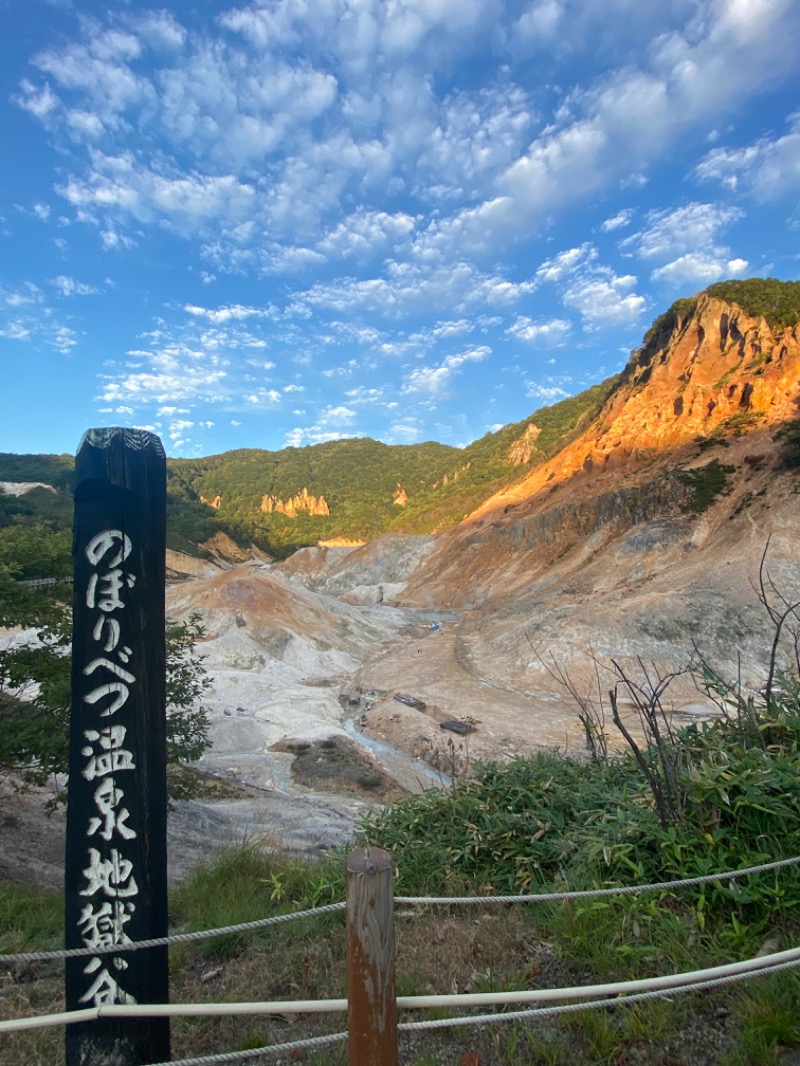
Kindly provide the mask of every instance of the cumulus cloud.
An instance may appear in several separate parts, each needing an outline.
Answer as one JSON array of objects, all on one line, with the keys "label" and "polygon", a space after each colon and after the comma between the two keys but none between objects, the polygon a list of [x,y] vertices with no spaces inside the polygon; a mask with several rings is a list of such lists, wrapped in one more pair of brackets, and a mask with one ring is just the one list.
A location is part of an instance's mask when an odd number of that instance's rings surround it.
[{"label": "cumulus cloud", "polygon": [[571,331],[571,322],[561,319],[551,319],[537,322],[526,316],[519,316],[513,324],[507,329],[506,333],[520,340],[544,347],[552,347],[562,344]]},{"label": "cumulus cloud", "polygon": [[675,209],[655,210],[646,215],[644,228],[623,241],[621,247],[634,252],[644,259],[657,259],[714,246],[721,231],[744,216],[740,208],[719,204],[693,202]]},{"label": "cumulus cloud", "polygon": [[[619,275],[612,269],[600,262],[597,248],[588,241],[580,246],[569,249],[543,262],[534,275],[537,283],[553,283],[560,293],[564,306],[574,308],[579,311],[586,327],[593,329],[605,326],[625,326],[635,322],[646,307],[646,298],[634,292],[638,279],[632,275]],[[562,320],[553,320],[559,324],[539,335],[562,339],[569,324]],[[525,320],[519,327],[523,339],[537,340],[536,324],[531,323],[532,333],[527,339],[524,335],[529,323]]]},{"label": "cumulus cloud", "polygon": [[360,208],[356,213],[343,220],[318,243],[317,248],[330,257],[366,259],[378,252],[407,237],[415,228],[415,219],[406,213],[391,214],[381,211],[370,211]]},{"label": "cumulus cloud", "polygon": [[629,225],[635,212],[631,207],[620,211],[615,215],[604,220],[600,227],[603,232],[610,232]]},{"label": "cumulus cloud", "polygon": [[477,305],[508,306],[535,290],[535,283],[527,281],[512,282],[497,274],[487,275],[468,262],[430,268],[419,264],[392,260],[388,263],[386,276],[367,279],[345,278],[329,284],[320,284],[296,295],[297,303],[324,307],[337,311],[371,311],[387,317],[397,317],[423,308],[462,311]]},{"label": "cumulus cloud", "polygon": [[743,218],[744,212],[739,208],[727,205],[694,202],[675,209],[651,211],[646,215],[643,229],[627,238],[621,244],[622,248],[639,256],[646,261],[664,261],[650,273],[653,280],[677,285],[685,282],[705,285],[724,277],[742,275],[749,265],[745,259],[731,255],[731,249],[720,240],[724,230]]},{"label": "cumulus cloud", "polygon": [[110,403],[125,402],[136,407],[162,405],[177,401],[216,403],[220,398],[220,387],[226,376],[225,371],[200,359],[196,353],[177,348],[170,348],[163,351],[151,353],[141,352],[149,365],[147,370],[129,371],[123,370],[116,375],[106,375],[106,382],[101,388],[99,399]]},{"label": "cumulus cloud", "polygon": [[411,371],[402,389],[404,394],[421,393],[434,397],[443,395],[453,377],[465,363],[483,361],[491,355],[492,349],[487,346],[479,346],[455,355],[447,356],[438,366],[430,367],[418,367]]},{"label": "cumulus cloud", "polygon": [[609,271],[607,276],[601,276],[578,279],[569,285],[564,295],[564,303],[577,309],[588,326],[595,327],[618,325],[630,325],[637,321],[647,306],[646,298],[631,291],[638,280],[632,275],[618,276]]},{"label": "cumulus cloud", "polygon": [[53,286],[64,296],[80,295],[81,296],[98,294],[101,290],[92,286],[65,275],[60,275],[52,279]]},{"label": "cumulus cloud", "polygon": [[570,390],[564,388],[563,384],[557,382],[552,378],[548,378],[543,381],[526,381],[525,386],[526,395],[532,399],[538,401],[545,401],[549,403],[553,403],[570,395]]},{"label": "cumulus cloud", "polygon": [[795,112],[789,118],[789,131],[779,138],[763,137],[747,146],[736,148],[717,148],[711,151],[695,169],[695,176],[702,181],[716,181],[731,190],[745,189],[755,194],[759,199],[772,200],[796,192],[800,178],[800,112]]},{"label": "cumulus cloud", "polygon": [[653,271],[652,276],[653,280],[663,280],[673,284],[685,282],[707,285],[721,279],[740,276],[746,272],[749,266],[748,261],[740,258],[722,259],[701,253],[688,253]]},{"label": "cumulus cloud", "polygon": [[[562,0],[531,0],[511,27],[493,0],[406,0],[401,4],[353,4],[345,0],[325,0],[309,19],[307,0],[288,0],[280,5],[246,4],[221,14],[211,32],[197,33],[167,11],[113,14],[84,22],[80,39],[48,48],[33,58],[39,78],[22,81],[16,103],[46,123],[60,122],[86,148],[59,189],[82,221],[102,222],[103,233],[121,235],[135,223],[169,226],[182,233],[214,231],[220,270],[248,252],[266,273],[314,267],[318,256],[358,258],[413,237],[416,256],[494,255],[511,239],[541,222],[558,207],[584,197],[661,157],[684,129],[711,121],[792,69],[799,14],[791,0],[753,0],[744,16],[740,0],[707,0],[690,9],[667,4],[658,10],[620,0],[602,6],[576,2],[566,19]],[[431,73],[490,47],[513,63],[526,43],[551,47],[554,34],[565,49],[601,48],[605,72],[565,96],[547,126],[540,126],[536,99],[504,69],[493,83],[441,93]],[[377,209],[369,194],[389,188],[447,205],[447,212],[418,219],[413,212]],[[130,159],[120,147],[124,131],[137,130],[138,156]],[[707,170],[733,164],[715,156]],[[622,212],[605,224],[624,225]]]},{"label": "cumulus cloud", "polygon": [[581,245],[560,253],[554,257],[543,262],[537,270],[535,276],[536,280],[542,282],[556,282],[573,273],[580,267],[585,267],[597,260],[598,256],[597,250],[589,241]]},{"label": "cumulus cloud", "polygon": [[213,323],[217,324],[232,321],[240,321],[254,317],[259,318],[264,317],[268,313],[262,309],[240,305],[230,305],[213,309],[191,304],[187,304],[182,308],[190,315],[204,318]]},{"label": "cumulus cloud", "polygon": [[[494,184],[493,195],[476,206],[465,207],[444,221],[434,220],[417,240],[421,251],[455,254],[460,248],[485,249],[543,221],[550,212],[579,200],[663,156],[682,131],[729,111],[749,95],[776,82],[796,62],[789,42],[800,30],[800,9],[789,0],[763,0],[748,6],[737,0],[719,0],[715,3],[698,5],[696,16],[683,27],[658,35],[646,51],[642,65],[617,68],[590,87],[573,91],[557,120],[534,138],[528,150],[510,165]],[[742,15],[745,5],[752,14]]]},{"label": "cumulus cloud", "polygon": [[349,439],[355,435],[351,432],[353,422],[357,419],[357,413],[353,408],[346,405],[329,405],[323,408],[314,424],[307,427],[296,427],[288,433],[285,439],[286,446],[298,447],[309,444],[313,444],[340,439]]}]

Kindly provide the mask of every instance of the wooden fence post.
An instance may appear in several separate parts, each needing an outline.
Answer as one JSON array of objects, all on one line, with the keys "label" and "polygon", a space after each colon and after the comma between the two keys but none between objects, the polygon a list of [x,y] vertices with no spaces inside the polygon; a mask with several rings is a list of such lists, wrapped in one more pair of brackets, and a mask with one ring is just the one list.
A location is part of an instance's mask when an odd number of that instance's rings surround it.
[{"label": "wooden fence post", "polygon": [[391,857],[385,850],[374,848],[357,848],[348,856],[346,866],[347,930],[348,1066],[398,1066],[395,972],[393,877]]},{"label": "wooden fence post", "polygon": [[[68,1010],[111,1004],[168,1002],[167,947],[125,952],[128,942],[160,937],[167,934],[165,649],[165,557],[166,459],[159,437],[144,431],[113,428],[87,431],[77,452],[75,497],[72,683],[65,880],[66,947],[91,949],[92,955],[66,960],[66,1005]],[[66,1027],[66,1066],[133,1066],[170,1059],[169,1019],[163,1018],[84,1021]]]}]

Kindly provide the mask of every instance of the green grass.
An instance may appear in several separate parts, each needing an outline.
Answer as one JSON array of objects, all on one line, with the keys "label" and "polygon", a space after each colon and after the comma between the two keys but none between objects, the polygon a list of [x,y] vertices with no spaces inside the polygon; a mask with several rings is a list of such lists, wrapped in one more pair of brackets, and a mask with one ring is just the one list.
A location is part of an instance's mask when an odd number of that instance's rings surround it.
[{"label": "green grass", "polygon": [[63,946],[64,901],[62,893],[0,882],[0,953],[8,954],[39,950],[52,950]]}]

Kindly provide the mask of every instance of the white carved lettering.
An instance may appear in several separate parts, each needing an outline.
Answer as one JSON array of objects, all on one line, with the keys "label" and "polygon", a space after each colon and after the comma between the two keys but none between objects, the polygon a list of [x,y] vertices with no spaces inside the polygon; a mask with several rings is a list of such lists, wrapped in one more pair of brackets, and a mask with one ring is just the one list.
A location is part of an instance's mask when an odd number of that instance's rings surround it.
[{"label": "white carved lettering", "polygon": [[87,887],[79,892],[83,896],[92,896],[100,890],[112,898],[125,898],[138,896],[138,887],[132,874],[133,864],[128,860],[122,857],[116,849],[111,849],[110,858],[104,860],[97,849],[89,848],[90,865],[82,871],[88,882]]},{"label": "white carved lettering", "polygon": [[85,555],[92,565],[97,566],[109,550],[117,547],[117,542],[121,542],[119,549],[113,557],[109,560],[107,565],[111,567],[118,567],[130,554],[132,547],[130,539],[119,530],[106,530],[94,536],[85,549]]}]

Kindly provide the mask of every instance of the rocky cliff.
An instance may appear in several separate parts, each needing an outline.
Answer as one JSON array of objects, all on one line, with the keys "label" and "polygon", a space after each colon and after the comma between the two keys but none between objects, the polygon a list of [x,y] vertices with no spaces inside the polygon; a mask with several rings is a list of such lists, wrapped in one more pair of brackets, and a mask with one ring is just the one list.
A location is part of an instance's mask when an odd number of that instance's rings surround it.
[{"label": "rocky cliff", "polygon": [[514,486],[488,499],[475,514],[487,514],[511,502],[517,502],[582,475],[596,483],[597,475],[610,471],[622,478],[631,471],[655,462],[698,438],[714,440],[792,419],[800,416],[800,331],[797,326],[774,330],[763,316],[751,316],[735,305],[703,293],[688,314],[671,313],[656,321],[641,348],[634,352],[618,384],[596,419],[577,439]]},{"label": "rocky cliff", "polygon": [[259,509],[264,513],[279,513],[291,518],[296,518],[299,512],[305,512],[311,515],[326,516],[330,514],[327,502],[323,496],[316,497],[310,494],[305,486],[300,492],[286,499],[281,499],[272,495],[263,495]]}]

